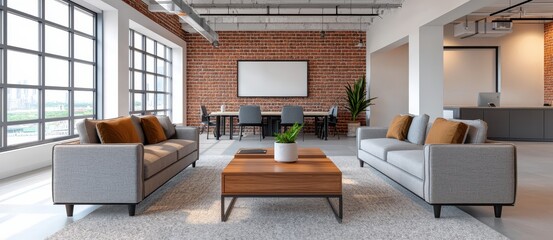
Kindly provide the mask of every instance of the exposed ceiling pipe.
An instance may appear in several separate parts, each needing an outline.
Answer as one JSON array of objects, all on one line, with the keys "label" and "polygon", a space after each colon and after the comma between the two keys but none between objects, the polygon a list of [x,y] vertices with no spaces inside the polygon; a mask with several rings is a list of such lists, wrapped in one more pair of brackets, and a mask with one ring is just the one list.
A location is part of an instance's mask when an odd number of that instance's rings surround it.
[{"label": "exposed ceiling pipe", "polygon": [[357,17],[370,16],[379,16],[379,14],[373,13],[356,14],[350,13],[325,13],[321,14],[313,13],[280,13],[276,12],[278,13],[210,13],[200,14],[203,16],[235,16],[239,17],[243,16],[254,17],[262,17],[266,16],[277,17],[281,16],[284,17],[305,17],[326,16],[349,16],[347,17],[353,16]]},{"label": "exposed ceiling pipe", "polygon": [[495,12],[490,14],[489,16],[493,16],[498,14],[509,10],[517,7],[522,5],[533,1],[534,0],[527,0],[522,2],[506,8]]},{"label": "exposed ceiling pipe", "polygon": [[149,4],[149,10],[154,12],[159,11],[165,10],[165,12],[174,14],[178,15],[181,20],[186,23],[199,33],[206,39],[214,46],[217,47],[219,44],[218,38],[218,34],[208,25],[205,19],[200,17],[189,5],[182,0],[142,0]]}]

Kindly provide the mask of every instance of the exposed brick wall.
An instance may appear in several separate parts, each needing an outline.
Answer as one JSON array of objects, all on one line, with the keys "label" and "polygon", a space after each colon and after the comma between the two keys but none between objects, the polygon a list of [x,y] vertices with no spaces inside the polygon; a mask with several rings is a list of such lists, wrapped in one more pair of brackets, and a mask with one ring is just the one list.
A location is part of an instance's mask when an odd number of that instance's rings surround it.
[{"label": "exposed brick wall", "polygon": [[[350,120],[349,114],[344,107],[346,103],[344,86],[348,83],[353,83],[357,78],[365,73],[365,48],[359,48],[355,46],[359,39],[358,32],[328,32],[325,38],[321,38],[318,32],[219,32],[221,46],[217,48],[212,47],[204,38],[196,34],[190,34],[186,35],[187,47],[187,121],[189,125],[199,125],[199,111],[200,105],[206,105],[208,111],[218,111],[221,104],[227,105],[227,111],[237,111],[240,105],[251,104],[259,104],[263,111],[278,111],[285,105],[295,104],[303,106],[305,111],[328,111],[329,107],[335,104],[339,106],[339,131],[343,133],[347,130],[346,122]],[[237,98],[237,60],[308,60],[308,98]],[[312,124],[306,123],[307,130],[312,132]],[[364,122],[365,117],[362,113],[358,120]]]},{"label": "exposed brick wall", "polygon": [[544,64],[544,74],[545,72],[544,81],[544,103],[552,103],[553,99],[553,23],[549,23],[545,25],[545,42],[544,57],[545,55]]},{"label": "exposed brick wall", "polygon": [[182,28],[177,15],[162,13],[156,13],[148,11],[148,5],[141,0],[121,0],[131,6],[146,16],[162,26],[171,32],[183,39],[185,39],[185,32]]}]

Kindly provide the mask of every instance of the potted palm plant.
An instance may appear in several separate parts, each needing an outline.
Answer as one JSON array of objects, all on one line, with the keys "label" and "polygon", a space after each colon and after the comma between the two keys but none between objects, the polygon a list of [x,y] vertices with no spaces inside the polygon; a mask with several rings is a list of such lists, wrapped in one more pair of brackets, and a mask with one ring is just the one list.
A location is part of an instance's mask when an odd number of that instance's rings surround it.
[{"label": "potted palm plant", "polygon": [[375,105],[371,102],[377,98],[375,97],[371,98],[367,98],[366,84],[365,75],[359,77],[352,86],[348,83],[345,87],[347,96],[347,104],[346,108],[351,114],[351,120],[348,124],[348,130],[347,137],[355,137],[357,128],[360,126],[360,122],[356,120],[359,114],[367,109],[370,105]]},{"label": "potted palm plant", "polygon": [[293,162],[297,161],[298,157],[298,153],[296,139],[303,126],[297,123],[296,123],[290,128],[282,133],[276,133],[275,137],[274,150],[274,157],[275,161],[280,162]]}]

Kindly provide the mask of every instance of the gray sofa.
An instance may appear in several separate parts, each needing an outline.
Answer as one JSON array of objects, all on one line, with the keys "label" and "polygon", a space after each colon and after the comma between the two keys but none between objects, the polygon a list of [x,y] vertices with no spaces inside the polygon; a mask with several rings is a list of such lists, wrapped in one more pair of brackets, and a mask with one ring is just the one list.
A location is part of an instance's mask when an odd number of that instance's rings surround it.
[{"label": "gray sofa", "polygon": [[516,193],[516,150],[514,145],[510,144],[485,143],[487,128],[486,123],[480,120],[461,120],[469,125],[469,132],[464,144],[435,144],[423,145],[429,126],[418,116],[413,119],[406,142],[386,137],[387,128],[369,127],[360,127],[357,132],[357,155],[361,168],[366,163],[401,185],[433,206],[435,217],[439,219],[442,205],[487,205],[494,206],[495,217],[501,218],[502,205],[514,205]]},{"label": "gray sofa", "polygon": [[[54,145],[53,150],[52,174],[53,200],[54,204],[65,204],[67,216],[72,216],[74,204],[128,205],[129,215],[134,216],[136,205],[174,176],[191,164],[193,168],[199,157],[199,133],[197,127],[189,127],[171,124],[169,120],[158,117],[169,140],[155,144],[145,145],[140,143],[126,144],[99,144],[95,126],[98,121],[86,120],[77,124],[80,137],[80,143]],[[132,117],[133,122],[138,130],[140,138],[144,139],[143,132],[139,125],[139,119]]]}]

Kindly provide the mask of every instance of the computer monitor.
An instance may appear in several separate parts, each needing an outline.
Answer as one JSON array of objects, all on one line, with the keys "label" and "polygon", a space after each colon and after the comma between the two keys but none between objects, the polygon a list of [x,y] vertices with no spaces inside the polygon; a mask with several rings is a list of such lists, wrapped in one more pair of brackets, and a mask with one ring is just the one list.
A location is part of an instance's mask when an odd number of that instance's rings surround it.
[{"label": "computer monitor", "polygon": [[499,107],[500,105],[500,93],[496,92],[480,92],[478,96],[478,107]]}]

